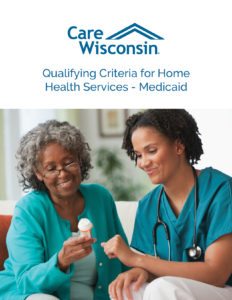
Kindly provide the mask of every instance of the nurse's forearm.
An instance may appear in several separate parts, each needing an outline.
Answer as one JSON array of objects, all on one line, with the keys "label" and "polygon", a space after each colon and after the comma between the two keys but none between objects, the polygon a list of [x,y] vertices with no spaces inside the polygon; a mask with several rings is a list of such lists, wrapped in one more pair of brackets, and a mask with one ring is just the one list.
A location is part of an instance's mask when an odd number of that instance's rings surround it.
[{"label": "nurse's forearm", "polygon": [[157,259],[152,256],[148,255],[139,255],[139,253],[134,261],[134,267],[139,267],[144,269],[158,277],[163,276],[174,276],[187,278],[191,279],[196,280],[210,284],[221,287],[224,286],[225,280],[221,275],[219,269],[205,262],[176,262],[168,261],[160,259]]}]

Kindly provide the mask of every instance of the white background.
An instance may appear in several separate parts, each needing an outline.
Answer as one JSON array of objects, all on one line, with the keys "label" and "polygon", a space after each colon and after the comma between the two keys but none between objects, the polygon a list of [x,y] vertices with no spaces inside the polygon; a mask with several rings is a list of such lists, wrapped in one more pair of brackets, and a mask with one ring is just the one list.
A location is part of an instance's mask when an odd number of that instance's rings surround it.
[{"label": "white background", "polygon": [[[184,0],[142,1],[61,1],[57,0],[25,1],[2,1],[0,15],[1,45],[0,68],[0,108],[137,108],[160,107],[211,108],[231,108],[231,56],[232,50],[231,41],[231,16],[230,1],[188,1]],[[188,92],[182,94],[157,94],[153,92],[143,93],[134,92],[126,93],[111,93],[71,94],[67,93],[57,94],[48,94],[43,91],[44,85],[41,73],[44,67],[60,69],[69,68],[95,68],[100,67],[124,69],[142,67],[150,69],[162,66],[171,69],[188,69],[191,73]],[[67,37],[67,29],[73,25],[83,28],[98,28],[103,29],[105,37],[135,22],[164,37],[164,41],[159,42],[161,54],[156,56],[134,55],[97,55],[81,55],[76,44]],[[130,39],[138,41],[138,37],[135,33]]]}]

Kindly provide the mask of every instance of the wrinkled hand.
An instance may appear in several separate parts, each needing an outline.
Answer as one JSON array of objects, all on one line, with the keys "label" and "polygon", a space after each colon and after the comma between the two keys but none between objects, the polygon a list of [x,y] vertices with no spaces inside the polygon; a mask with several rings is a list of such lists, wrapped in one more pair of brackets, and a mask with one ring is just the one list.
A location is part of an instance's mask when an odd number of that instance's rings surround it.
[{"label": "wrinkled hand", "polygon": [[125,242],[121,237],[120,235],[115,235],[115,236],[106,242],[101,243],[101,245],[104,249],[105,254],[110,258],[118,258],[121,262],[130,267],[133,266],[133,261],[134,261],[137,254],[129,248]]},{"label": "wrinkled hand", "polygon": [[91,253],[92,249],[92,244],[97,240],[89,237],[71,237],[63,243],[63,247],[62,248],[58,254],[58,265],[61,270],[65,272],[72,263],[85,257]]},{"label": "wrinkled hand", "polygon": [[148,272],[140,268],[134,268],[126,272],[122,273],[110,284],[109,289],[109,293],[111,298],[115,300],[123,300],[123,293],[124,293],[128,300],[133,300],[131,290],[132,289],[135,291],[139,290],[140,287],[147,281],[149,276]]}]

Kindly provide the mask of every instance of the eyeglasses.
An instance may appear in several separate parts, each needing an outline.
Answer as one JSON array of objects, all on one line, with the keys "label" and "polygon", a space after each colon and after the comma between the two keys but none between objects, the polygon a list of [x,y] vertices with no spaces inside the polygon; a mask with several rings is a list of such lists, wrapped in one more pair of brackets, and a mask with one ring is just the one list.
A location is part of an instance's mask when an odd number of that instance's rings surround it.
[{"label": "eyeglasses", "polygon": [[54,169],[48,170],[42,175],[46,178],[50,178],[51,179],[55,178],[59,176],[61,171],[63,170],[70,173],[71,172],[75,171],[79,169],[79,163],[77,162],[74,162],[70,163],[66,165],[59,169]]}]

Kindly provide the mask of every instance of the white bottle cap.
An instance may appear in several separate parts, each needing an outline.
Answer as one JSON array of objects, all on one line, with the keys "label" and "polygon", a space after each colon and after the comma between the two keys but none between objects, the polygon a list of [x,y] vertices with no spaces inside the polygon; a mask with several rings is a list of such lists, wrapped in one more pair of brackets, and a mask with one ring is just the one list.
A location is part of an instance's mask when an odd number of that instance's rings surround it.
[{"label": "white bottle cap", "polygon": [[90,231],[92,229],[93,225],[90,220],[86,218],[82,218],[79,222],[78,225],[78,229],[83,232],[88,231]]}]

